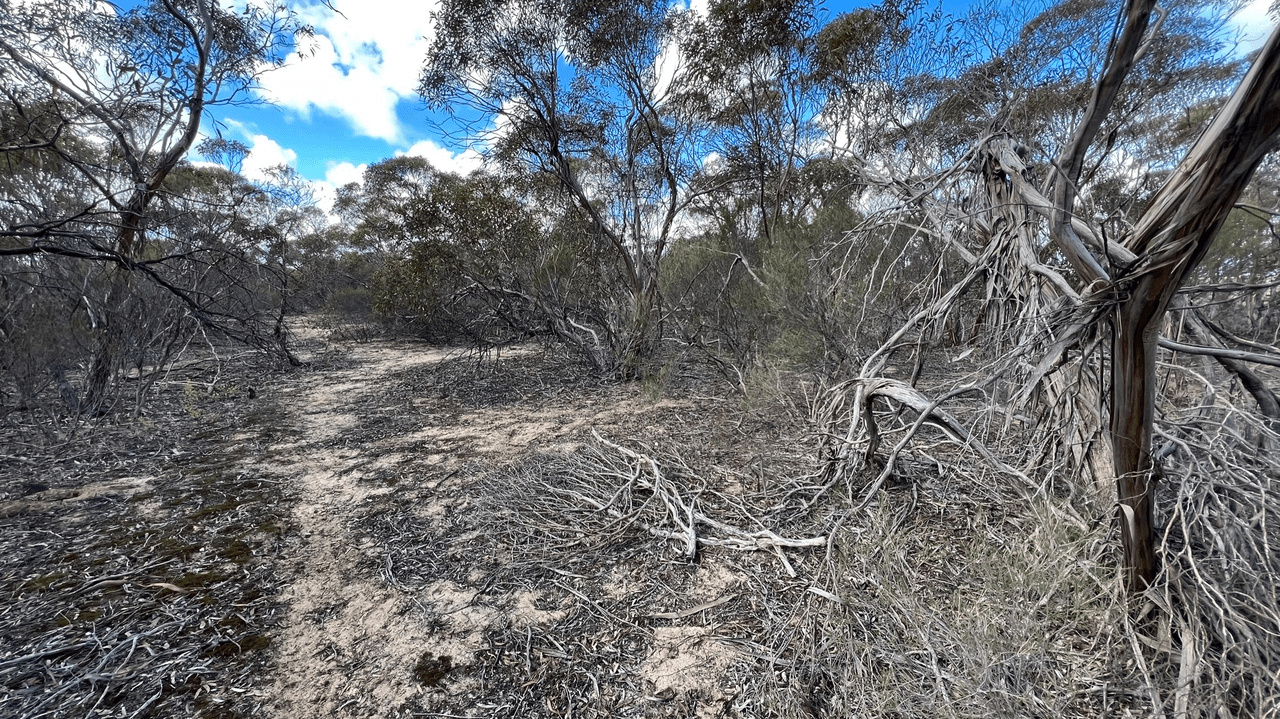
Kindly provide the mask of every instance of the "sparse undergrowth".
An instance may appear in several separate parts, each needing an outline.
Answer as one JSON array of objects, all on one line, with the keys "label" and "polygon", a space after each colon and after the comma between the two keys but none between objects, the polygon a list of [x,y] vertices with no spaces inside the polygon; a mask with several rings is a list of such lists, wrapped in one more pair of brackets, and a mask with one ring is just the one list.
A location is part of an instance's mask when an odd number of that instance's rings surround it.
[{"label": "sparse undergrowth", "polygon": [[[845,488],[822,486],[801,413],[778,393],[764,411],[740,413],[733,399],[652,408],[609,430],[609,436],[633,438],[620,447],[580,431],[576,448],[428,473],[381,499],[361,525],[386,547],[378,570],[387,584],[418,598],[437,642],[470,638],[472,654],[457,658],[422,700],[421,710],[459,716],[1089,716],[1150,707],[1123,625],[1108,506],[1084,496],[1026,498],[1001,486],[997,478],[976,479],[908,456],[878,501],[851,514]],[[691,561],[681,538],[688,523],[676,508],[693,509],[700,548]],[[787,547],[775,540],[801,542],[836,531],[832,546]],[[651,458],[678,498],[653,490]],[[479,635],[457,612],[497,619]],[[735,529],[764,537],[756,547],[743,546]],[[538,611],[522,615],[517,605],[532,595]],[[518,386],[518,362],[501,370]],[[698,392],[687,382],[673,394]],[[465,376],[449,383],[464,393]]]},{"label": "sparse undergrowth", "polygon": [[252,462],[279,431],[280,410],[261,388],[250,401],[247,388],[271,383],[273,370],[231,363],[171,374],[154,386],[155,395],[141,419],[106,417],[80,426],[74,442],[49,446],[27,443],[34,434],[12,421],[6,431],[0,547],[5,560],[0,571],[0,715],[17,717],[156,716],[237,717],[255,714],[257,678],[270,661],[271,633],[279,618],[279,579],[273,567],[289,528],[289,488],[254,471]]},{"label": "sparse undergrowth", "polygon": [[[1178,653],[1164,610],[1133,611],[1120,592],[1111,504],[1089,492],[1058,487],[1030,493],[1004,472],[974,477],[948,461],[947,451],[904,452],[879,490],[859,509],[882,464],[832,483],[819,460],[803,392],[788,393],[783,377],[747,403],[728,393],[707,368],[675,364],[660,388],[594,381],[563,354],[527,348],[486,355],[380,341],[360,344],[251,401],[231,388],[249,380],[224,373],[216,393],[190,391],[202,381],[173,380],[144,424],[88,427],[77,445],[39,454],[27,447],[6,464],[0,659],[0,716],[694,717],[993,716],[1083,717],[1151,713],[1177,679]],[[284,677],[303,676],[306,690],[286,700]]]},{"label": "sparse undergrowth", "polygon": [[[899,483],[868,511],[847,518],[838,501],[807,509],[814,488],[791,483],[745,488],[730,467],[708,464],[697,474],[670,452],[661,466],[699,498],[699,510],[730,523],[793,533],[840,526],[829,561],[823,549],[783,549],[785,564],[765,541],[756,552],[714,546],[725,528],[703,524],[707,542],[693,562],[682,557],[682,545],[651,531],[679,526],[658,506],[627,505],[625,459],[596,444],[567,456],[542,456],[468,477],[452,493],[458,510],[431,520],[392,506],[371,517],[376,533],[389,544],[388,582],[415,592],[447,579],[476,605],[509,603],[512,596],[533,591],[555,617],[523,626],[502,625],[484,634],[484,647],[452,673],[459,690],[428,693],[424,709],[463,716],[647,716],[805,717],[820,716],[1094,716],[1147,706],[1118,626],[1122,612],[1108,521],[1082,525],[1054,499],[992,505],[989,496],[966,495],[956,476]],[[590,495],[594,477],[620,477],[613,513]],[[721,499],[702,478],[720,476]],[[437,631],[450,633],[447,615]]]}]

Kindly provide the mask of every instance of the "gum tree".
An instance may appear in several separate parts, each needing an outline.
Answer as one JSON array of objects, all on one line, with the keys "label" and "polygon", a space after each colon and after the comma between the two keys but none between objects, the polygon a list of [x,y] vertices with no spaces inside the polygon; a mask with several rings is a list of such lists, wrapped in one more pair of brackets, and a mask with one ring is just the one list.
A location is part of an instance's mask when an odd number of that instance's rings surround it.
[{"label": "gum tree", "polygon": [[95,0],[39,0],[19,3],[6,0],[0,7],[0,84],[4,130],[0,148],[7,169],[0,176],[0,236],[6,237],[2,255],[37,271],[42,263],[76,263],[89,291],[80,292],[95,341],[87,381],[87,405],[101,411],[127,341],[128,323],[148,313],[137,303],[139,278],[176,293],[181,283],[165,279],[166,268],[178,263],[160,260],[170,249],[150,220],[153,205],[170,175],[192,148],[207,112],[213,107],[249,101],[249,91],[262,72],[282,60],[308,32],[284,6],[230,8],[208,0],[154,0],[126,9]]},{"label": "gum tree", "polygon": [[631,377],[642,373],[646,360],[656,352],[664,321],[659,276],[662,260],[692,196],[688,180],[700,164],[707,121],[690,86],[691,75],[678,48],[688,25],[686,15],[664,2],[637,0],[606,4],[575,0],[445,0],[438,10],[436,35],[422,75],[420,91],[431,107],[445,112],[467,140],[500,161],[553,179],[599,244],[608,248],[615,261],[605,271],[613,290],[589,312],[565,314],[565,324],[597,369]]}]

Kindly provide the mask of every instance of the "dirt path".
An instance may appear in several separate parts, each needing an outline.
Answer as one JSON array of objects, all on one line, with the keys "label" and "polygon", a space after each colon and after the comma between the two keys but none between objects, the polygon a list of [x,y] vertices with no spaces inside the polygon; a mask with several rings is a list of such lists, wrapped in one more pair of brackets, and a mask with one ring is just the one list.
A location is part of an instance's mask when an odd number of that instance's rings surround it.
[{"label": "dirt path", "polygon": [[389,373],[440,361],[442,353],[403,346],[398,348],[356,348],[356,368],[302,378],[279,399],[303,439],[271,447],[274,459],[262,469],[294,478],[297,495],[295,514],[303,542],[290,562],[295,579],[281,598],[289,607],[277,640],[279,672],[274,685],[272,706],[276,717],[335,717],[341,712],[362,716],[384,716],[419,693],[407,668],[413,666],[424,643],[420,623],[405,615],[411,608],[404,593],[391,588],[382,578],[359,570],[364,560],[378,553],[371,540],[358,536],[351,522],[367,499],[393,491],[393,487],[371,487],[358,481],[358,465],[369,460],[359,448],[343,441],[344,434],[359,426],[359,418],[349,410],[353,401],[372,392]]},{"label": "dirt path", "polygon": [[[1060,704],[1061,670],[1105,687],[1096,668],[1116,664],[1077,650],[1115,615],[1096,603],[1098,577],[1107,576],[1105,521],[1082,537],[1056,508],[992,511],[988,489],[952,475],[927,475],[886,488],[884,505],[852,520],[816,477],[807,424],[785,396],[752,407],[716,393],[718,382],[695,367],[673,371],[667,387],[598,381],[565,352],[528,350],[481,357],[397,341],[340,345],[317,338],[308,345],[318,361],[290,374],[240,367],[226,377],[195,370],[161,385],[154,410],[136,423],[105,424],[81,447],[0,467],[0,598],[0,717],[120,716],[450,718],[802,719],[875,714],[900,703],[917,716],[951,714],[1040,716]],[[1103,706],[1077,691],[1061,716],[1096,716]],[[1047,621],[1024,610],[1031,595],[1059,614]],[[833,555],[820,532],[846,524]],[[697,511],[697,552],[690,557],[688,523]]]},{"label": "dirt path", "polygon": [[[528,694],[529,705],[517,715],[560,715],[585,697],[600,708],[611,702],[640,717],[680,693],[691,697],[685,711],[702,716],[728,696],[713,686],[733,655],[697,617],[652,632],[639,626],[648,605],[668,593],[659,610],[732,598],[735,577],[722,566],[673,564],[664,581],[649,582],[637,568],[580,551],[587,563],[575,572],[530,570],[503,540],[484,535],[505,511],[486,496],[485,477],[534,458],[535,465],[570,456],[596,430],[633,435],[641,425],[648,440],[660,439],[672,427],[683,427],[695,403],[645,397],[643,388],[612,385],[557,387],[570,374],[555,372],[531,349],[509,353],[488,384],[475,359],[413,345],[377,344],[351,347],[346,368],[299,376],[280,389],[272,400],[286,410],[289,440],[270,445],[257,469],[293,485],[298,544],[284,555],[284,575],[293,577],[278,599],[288,607],[274,639],[276,673],[265,704],[276,718],[408,716],[423,710],[487,717],[517,694]],[[510,659],[511,644],[519,647],[520,660]]]}]

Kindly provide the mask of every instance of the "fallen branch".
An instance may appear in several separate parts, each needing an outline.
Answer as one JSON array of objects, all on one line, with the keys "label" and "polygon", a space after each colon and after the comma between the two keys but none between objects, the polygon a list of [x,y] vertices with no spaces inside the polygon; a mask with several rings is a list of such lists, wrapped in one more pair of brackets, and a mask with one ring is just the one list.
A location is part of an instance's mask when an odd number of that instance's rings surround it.
[{"label": "fallen branch", "polygon": [[[638,474],[633,486],[652,492],[663,501],[672,520],[678,527],[677,531],[651,526],[644,527],[652,535],[683,542],[685,558],[693,559],[699,546],[714,546],[743,551],[775,551],[791,576],[796,576],[793,568],[782,553],[782,548],[809,548],[826,546],[826,536],[796,539],[784,537],[769,530],[749,532],[710,517],[696,508],[697,498],[684,499],[675,485],[664,476],[657,462],[650,457],[604,439],[594,428],[592,434],[600,444],[621,454],[649,470],[654,480],[647,480]],[[729,536],[723,538],[698,535],[697,525],[704,525]]]},{"label": "fallen branch", "polygon": [[[876,424],[871,407],[876,396],[891,399],[915,411],[918,417],[893,449],[883,469],[870,486],[860,507],[864,507],[892,473],[900,454],[926,423],[937,427],[955,444],[975,450],[981,457],[1002,472],[1018,479],[1028,488],[1038,490],[1039,486],[1024,473],[1004,462],[971,433],[958,419],[940,408],[941,403],[960,395],[981,390],[978,386],[967,386],[951,390],[933,401],[906,383],[882,377],[870,377],[846,381],[827,390],[829,401],[815,413],[815,419],[821,428],[834,481],[868,464],[882,432]],[[842,432],[835,430],[848,417],[848,429]],[[868,451],[854,452],[865,443]],[[862,455],[862,460],[855,459],[855,455]]]}]

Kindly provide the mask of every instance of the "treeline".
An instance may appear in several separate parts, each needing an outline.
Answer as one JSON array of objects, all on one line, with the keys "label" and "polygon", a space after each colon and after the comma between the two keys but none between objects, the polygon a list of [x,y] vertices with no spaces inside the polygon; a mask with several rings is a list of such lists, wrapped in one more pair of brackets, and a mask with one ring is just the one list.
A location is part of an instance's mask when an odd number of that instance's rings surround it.
[{"label": "treeline", "polygon": [[[437,336],[496,341],[547,333],[578,347],[595,370],[628,378],[646,374],[676,351],[715,361],[735,382],[766,363],[795,361],[831,377],[853,370],[941,287],[969,271],[993,228],[982,226],[995,189],[982,152],[992,140],[1007,140],[1024,167],[1018,177],[1044,189],[1054,184],[1054,162],[1073,138],[1116,40],[1117,7],[1109,3],[979,4],[958,18],[920,4],[892,2],[834,16],[810,2],[712,3],[706,15],[649,2],[601,9],[592,3],[466,2],[443,4],[439,32],[422,74],[421,95],[490,160],[484,173],[466,179],[448,176],[413,158],[392,158],[370,168],[363,183],[343,190],[341,241],[371,261],[369,300],[377,315]],[[1186,2],[1164,7],[1091,133],[1100,140],[1081,157],[1074,212],[1112,239],[1128,232],[1242,76],[1245,65],[1235,53],[1225,3]],[[1277,179],[1274,160],[1267,161],[1196,272],[1206,282],[1268,283],[1280,260],[1270,228]],[[994,271],[984,287],[969,287],[923,345],[965,347],[1014,321],[1018,294]],[[1052,243],[1047,218],[1033,212],[1021,219],[1031,230],[1025,252],[1068,284],[1080,282],[1070,257]],[[1273,325],[1273,302],[1245,294],[1251,313],[1209,311],[1251,337]]]},{"label": "treeline", "polygon": [[[1032,181],[1044,183],[1107,58],[1116,9],[1105,1],[1016,6],[980,4],[956,18],[915,2],[892,2],[836,15],[806,0],[712,3],[706,15],[654,3],[446,2],[438,12],[439,33],[422,72],[421,94],[489,158],[485,171],[456,177],[409,156],[384,160],[339,194],[334,224],[315,209],[299,177],[252,183],[235,172],[246,148],[217,137],[198,150],[231,170],[187,163],[203,113],[248,97],[261,70],[305,44],[308,30],[284,9],[235,14],[206,3],[154,3],[119,12],[61,0],[18,7],[0,25],[5,101],[2,111],[4,360],[10,406],[46,408],[50,391],[73,413],[119,407],[118,378],[158,366],[201,332],[214,332],[288,357],[284,315],[319,309],[444,341],[506,342],[544,334],[571,343],[598,372],[631,378],[653,372],[675,352],[710,359],[736,384],[769,362],[796,362],[836,377],[891,335],[935,285],[965,270],[982,187],[977,146],[996,135],[1015,139]],[[1242,73],[1220,3],[1184,2],[1167,7],[1101,131],[1106,143],[1088,158],[1088,212],[1116,237],[1142,209]],[[1273,171],[1254,183],[1254,204],[1237,212],[1201,271],[1208,282],[1267,283],[1278,267],[1270,230]],[[960,346],[1002,321],[996,281],[935,330],[929,342]],[[1273,303],[1253,297],[1250,315],[1229,314],[1233,330],[1249,334],[1268,324]],[[1065,261],[1043,237],[1035,251],[1050,265]]]}]

